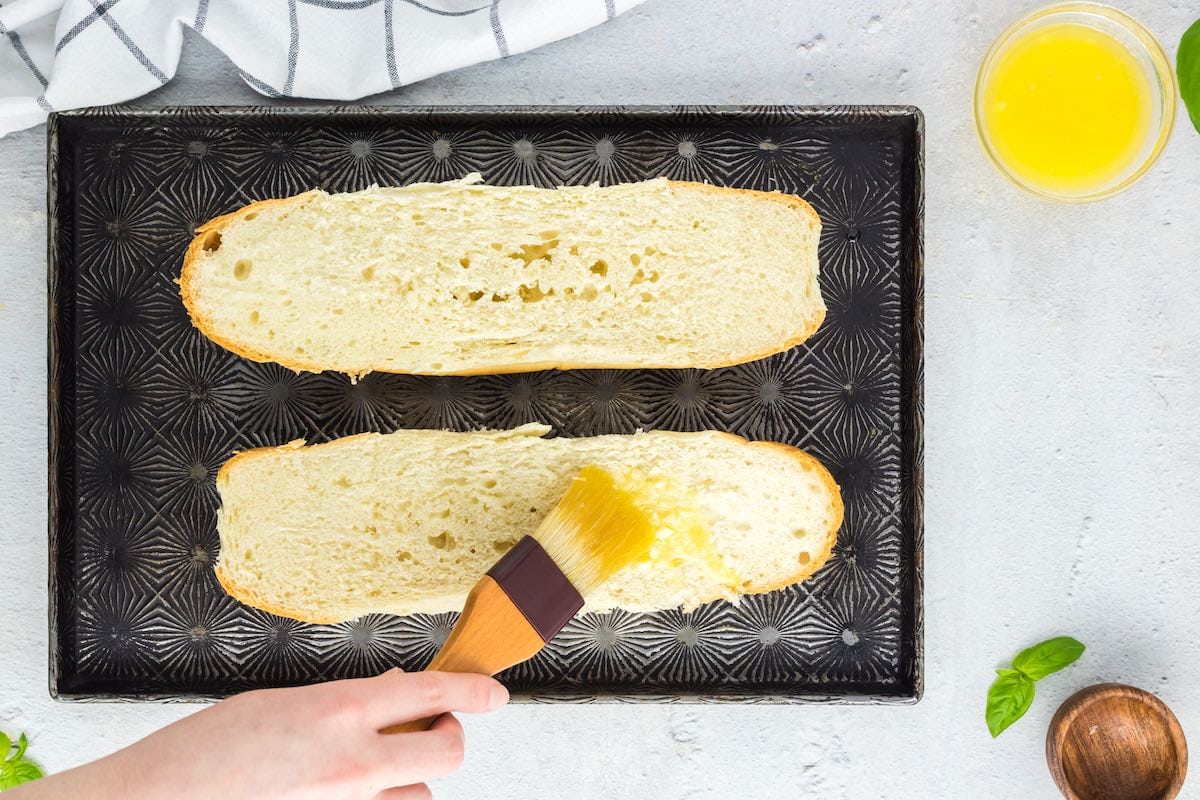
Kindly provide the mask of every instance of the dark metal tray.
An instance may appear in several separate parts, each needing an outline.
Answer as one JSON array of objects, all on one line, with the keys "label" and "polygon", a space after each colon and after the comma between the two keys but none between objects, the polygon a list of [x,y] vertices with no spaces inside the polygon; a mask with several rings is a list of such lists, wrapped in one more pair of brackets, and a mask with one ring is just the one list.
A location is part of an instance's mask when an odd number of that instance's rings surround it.
[{"label": "dark metal tray", "polygon": [[[922,381],[922,117],[914,108],[689,108],[168,109],[87,111],[53,116],[49,128],[49,320],[51,692],[63,699],[191,699],[258,687],[368,675],[393,665],[419,669],[447,633],[453,615],[365,618],[341,625],[311,626],[242,606],[224,594],[211,573],[217,554],[215,472],[236,449],[404,427],[505,428],[538,419],[569,436],[653,429],[718,429],[799,446],[823,460],[842,487],[848,511],[833,560],[808,582],[772,593],[683,612],[593,614],[574,621],[541,655],[502,676],[518,698],[542,700],[911,701],[921,693]],[[208,341],[192,329],[174,284],[193,226],[254,200],[323,187],[332,190],[455,178],[477,169],[489,183],[541,185],[623,182],[659,176],[794,193],[809,199],[822,218],[821,286],[830,311],[823,327],[807,344],[763,360],[718,370],[572,371],[460,378],[371,375],[356,384],[335,374],[308,375],[243,360]]]}]

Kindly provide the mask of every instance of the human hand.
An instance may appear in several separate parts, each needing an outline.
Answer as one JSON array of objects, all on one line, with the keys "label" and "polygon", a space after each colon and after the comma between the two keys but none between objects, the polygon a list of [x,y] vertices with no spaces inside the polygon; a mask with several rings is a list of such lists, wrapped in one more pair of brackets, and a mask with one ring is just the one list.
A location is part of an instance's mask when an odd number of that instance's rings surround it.
[{"label": "human hand", "polygon": [[[302,687],[253,691],[234,696],[177,722],[104,759],[25,785],[4,795],[15,800],[85,797],[101,800],[405,800],[418,800],[432,796],[425,782],[456,770],[463,760],[463,731],[451,711],[474,713],[495,710],[508,701],[507,691],[494,679],[480,675],[432,672],[406,673],[395,669],[374,678],[344,680]],[[382,735],[381,728],[437,714],[442,714],[429,731]]]}]

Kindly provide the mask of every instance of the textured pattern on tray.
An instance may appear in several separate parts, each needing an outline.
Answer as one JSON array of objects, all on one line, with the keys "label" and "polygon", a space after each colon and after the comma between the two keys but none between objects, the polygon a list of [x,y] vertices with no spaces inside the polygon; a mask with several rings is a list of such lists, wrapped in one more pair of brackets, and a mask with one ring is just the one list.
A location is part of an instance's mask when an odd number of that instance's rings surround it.
[{"label": "textured pattern on tray", "polygon": [[[371,429],[510,427],[536,419],[569,436],[652,429],[718,429],[803,447],[828,465],[843,489],[848,513],[832,561],[804,585],[690,612],[591,614],[575,621],[539,656],[503,675],[515,692],[543,700],[713,700],[909,699],[920,693],[921,247],[920,118],[912,109],[689,109],[494,109],[302,112],[203,109],[63,115],[51,124],[51,515],[53,618],[52,688],[65,697],[125,696],[171,698],[369,674],[394,665],[415,669],[430,657],[453,623],[452,615],[367,618],[331,627],[302,624],[239,605],[223,593],[211,574],[217,553],[215,472],[235,450],[305,438],[318,442]],[[321,187],[334,191],[459,177],[475,169],[492,183],[565,184],[667,177],[800,194],[822,215],[821,284],[830,311],[824,327],[805,345],[764,360],[717,370],[571,371],[456,379],[371,374],[356,384],[335,374],[299,374],[232,356],[191,329],[174,282],[194,226],[251,201]]]}]

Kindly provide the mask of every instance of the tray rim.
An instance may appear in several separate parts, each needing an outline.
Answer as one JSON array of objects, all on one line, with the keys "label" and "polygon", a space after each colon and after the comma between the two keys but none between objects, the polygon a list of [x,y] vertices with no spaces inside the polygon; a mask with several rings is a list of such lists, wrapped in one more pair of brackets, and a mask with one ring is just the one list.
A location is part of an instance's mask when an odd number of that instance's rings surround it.
[{"label": "tray rim", "polygon": [[900,522],[907,528],[912,590],[901,597],[902,625],[911,629],[912,652],[910,682],[898,684],[895,692],[746,692],[719,690],[681,694],[605,692],[601,689],[565,692],[518,692],[511,699],[516,703],[740,704],[806,704],[911,705],[921,701],[925,691],[924,612],[924,350],[925,122],[923,110],[912,104],[793,105],[787,104],[727,104],[709,105],[653,104],[418,105],[324,104],[320,105],[187,105],[90,107],[50,113],[47,123],[47,277],[48,549],[49,695],[58,702],[204,703],[216,701],[229,694],[154,691],[150,692],[77,691],[66,688],[61,661],[59,561],[62,556],[60,490],[64,470],[55,457],[65,432],[58,422],[64,406],[60,388],[54,379],[69,353],[62,353],[57,333],[58,299],[61,265],[57,248],[60,179],[59,172],[63,128],[128,118],[186,122],[193,115],[249,117],[356,117],[387,119],[438,116],[480,117],[484,116],[593,115],[657,118],[690,115],[699,126],[712,119],[760,118],[773,113],[794,117],[851,117],[856,114],[911,122],[912,174],[901,176],[902,207],[911,206],[911,241],[901,241],[901,262],[908,261],[909,278],[901,297],[901,363],[910,367],[901,371],[901,493]]}]

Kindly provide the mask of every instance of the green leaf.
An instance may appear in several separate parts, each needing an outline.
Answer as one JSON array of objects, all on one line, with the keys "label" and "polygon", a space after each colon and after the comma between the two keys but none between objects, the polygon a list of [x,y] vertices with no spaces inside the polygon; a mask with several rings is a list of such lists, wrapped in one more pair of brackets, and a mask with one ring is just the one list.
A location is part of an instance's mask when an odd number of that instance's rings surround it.
[{"label": "green leaf", "polygon": [[1184,103],[1194,126],[1200,132],[1200,20],[1197,20],[1182,36],[1176,58],[1176,68],[1180,90]]},{"label": "green leaf", "polygon": [[23,760],[21,761],[10,761],[0,764],[0,790],[9,789],[44,777],[44,771],[31,761]]},{"label": "green leaf", "polygon": [[995,671],[998,676],[1005,677],[1011,677],[1020,675],[1024,674],[1018,670],[1012,669],[997,669]]},{"label": "green leaf", "polygon": [[15,771],[19,782],[23,783],[28,782],[42,778],[45,774],[41,767],[29,760],[24,760],[15,766]]},{"label": "green leaf", "polygon": [[14,787],[44,777],[44,771],[35,763],[25,758],[28,741],[25,734],[20,735],[15,745],[15,750],[10,757],[9,752],[13,747],[13,743],[10,737],[0,732],[0,791]]},{"label": "green leaf", "polygon": [[1001,675],[992,684],[988,693],[985,715],[988,728],[993,739],[1026,713],[1032,702],[1034,695],[1034,681],[1026,675],[1017,673],[1008,675]]},{"label": "green leaf", "polygon": [[1021,652],[1013,660],[1013,667],[1036,681],[1064,668],[1078,659],[1085,650],[1085,646],[1070,636],[1061,636],[1044,641]]}]

